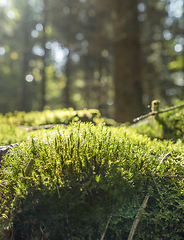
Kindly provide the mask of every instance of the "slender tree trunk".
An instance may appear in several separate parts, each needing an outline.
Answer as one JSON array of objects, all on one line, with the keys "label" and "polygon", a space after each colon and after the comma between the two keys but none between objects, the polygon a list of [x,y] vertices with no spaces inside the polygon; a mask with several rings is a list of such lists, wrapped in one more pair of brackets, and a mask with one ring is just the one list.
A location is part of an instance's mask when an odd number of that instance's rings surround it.
[{"label": "slender tree trunk", "polygon": [[23,60],[22,78],[22,86],[21,101],[21,110],[24,111],[29,111],[29,108],[27,104],[27,84],[28,84],[25,79],[27,72],[28,67],[26,66],[28,66],[28,62],[29,58],[28,55],[29,55],[27,51],[27,48],[25,47],[24,55]]},{"label": "slender tree trunk", "polygon": [[[29,37],[30,31],[28,25],[30,24],[25,20],[25,22],[23,26],[24,40],[23,60],[22,73],[22,83],[21,100],[21,110],[24,111],[28,111],[30,110],[28,100],[28,90],[27,85],[30,84],[26,82],[25,78],[28,73],[29,67],[29,63],[28,65],[29,59],[29,54],[30,50]],[[25,19],[27,18],[26,12],[25,14]]]},{"label": "slender tree trunk", "polygon": [[26,21],[27,19],[27,15],[28,17],[30,13],[29,10],[29,6],[27,6],[25,10],[23,18],[24,18],[22,29],[23,35],[23,49],[22,68],[22,81],[20,101],[20,107],[22,111],[30,111],[31,105],[30,107],[29,96],[28,83],[25,78],[28,73],[29,69],[29,60],[31,49],[31,48],[29,40],[30,31],[31,25],[30,27],[30,22]]},{"label": "slender tree trunk", "polygon": [[45,55],[43,57],[43,67],[44,65],[42,72],[42,77],[41,94],[41,110],[43,110],[46,104],[46,97],[45,99],[46,91],[46,59],[47,55],[46,57],[47,50],[45,46],[45,44],[47,40],[47,38],[45,30],[47,22],[47,0],[44,0],[45,9],[43,13],[44,14],[43,31],[42,46],[45,52]]},{"label": "slender tree trunk", "polygon": [[67,80],[66,78],[66,85],[64,91],[64,107],[68,108],[71,107],[72,103],[71,105],[70,94],[70,90],[71,78],[70,80],[71,76],[70,78],[71,64],[70,53],[68,54],[68,58],[67,60],[65,72]]},{"label": "slender tree trunk", "polygon": [[102,91],[101,87],[102,71],[102,61],[101,50],[98,54],[98,67],[97,65],[99,74],[98,80],[97,93],[98,106],[97,107],[100,112],[101,112],[102,98]]},{"label": "slender tree trunk", "polygon": [[143,112],[142,95],[141,68],[142,68],[141,59],[141,50],[139,40],[139,24],[137,16],[137,0],[124,0],[123,2],[120,0],[115,0],[115,14],[114,37],[114,73],[115,95],[115,120],[119,122],[125,122],[127,121],[132,122],[133,118],[140,115]]}]

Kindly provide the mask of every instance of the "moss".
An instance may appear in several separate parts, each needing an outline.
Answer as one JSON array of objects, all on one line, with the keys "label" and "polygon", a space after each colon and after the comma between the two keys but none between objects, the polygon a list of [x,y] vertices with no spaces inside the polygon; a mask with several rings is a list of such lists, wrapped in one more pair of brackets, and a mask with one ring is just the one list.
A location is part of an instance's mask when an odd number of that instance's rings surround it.
[{"label": "moss", "polygon": [[0,123],[5,124],[12,126],[24,125],[27,126],[37,126],[47,124],[65,124],[67,125],[72,122],[82,121],[83,122],[92,122],[96,124],[100,124],[104,122],[108,125],[116,125],[116,123],[113,119],[102,118],[100,113],[99,110],[95,109],[91,109],[77,110],[77,111],[71,108],[67,109],[59,109],[51,111],[52,110],[45,110],[42,112],[37,111],[33,111],[28,113],[15,111],[14,113],[8,113],[4,115],[0,115]]},{"label": "moss", "polygon": [[[101,118],[98,110],[86,110],[78,111],[62,110],[25,113],[18,112],[0,117],[1,122],[8,120],[9,125],[2,122],[0,139],[3,144],[14,142],[23,141],[21,145],[13,147],[3,160],[0,171],[0,226],[1,230],[0,239],[10,238],[23,239],[100,239],[111,215],[112,215],[106,234],[106,239],[127,239],[136,214],[146,195],[149,194],[149,200],[135,233],[134,239],[183,239],[183,212],[184,200],[183,193],[184,163],[183,140],[182,109],[177,109],[159,116],[159,122],[151,117],[141,124],[131,126],[125,125],[118,126],[115,122]],[[16,127],[21,121],[25,125],[38,125],[48,123],[64,123],[69,125],[58,126],[52,129],[27,132]],[[29,176],[25,176],[24,171],[31,157],[35,160]]]},{"label": "moss", "polygon": [[[179,139],[183,141],[184,141],[184,107],[182,108],[178,108],[174,110],[159,114],[155,121],[155,117],[149,117],[148,119],[144,120],[137,124],[133,124],[131,127],[137,132],[148,136],[153,139],[155,138],[162,139],[173,139],[171,140],[176,141]],[[178,102],[177,100],[176,104],[178,105],[182,105],[184,103],[182,102]]]},{"label": "moss", "polygon": [[[51,239],[100,239],[110,215],[112,214],[112,219],[106,234],[107,239],[127,239],[134,218],[146,194],[150,195],[150,200],[136,232],[135,239],[167,239],[168,233],[174,239],[182,239],[183,219],[183,182],[180,177],[171,176],[183,176],[183,168],[172,159],[180,158],[180,165],[183,161],[184,155],[182,150],[183,146],[181,140],[174,144],[172,141],[153,140],[135,133],[133,129],[122,127],[110,128],[103,125],[96,126],[90,123],[78,123],[63,127],[58,127],[51,130],[40,130],[32,133],[25,143],[12,149],[6,157],[1,170],[1,189],[0,193],[1,209],[0,226],[4,228],[9,226],[13,229],[14,239]],[[34,158],[34,164],[30,175],[26,178],[23,173],[30,158]],[[161,164],[161,160],[169,151],[172,155]],[[21,181],[23,176],[27,179],[24,185]]]}]

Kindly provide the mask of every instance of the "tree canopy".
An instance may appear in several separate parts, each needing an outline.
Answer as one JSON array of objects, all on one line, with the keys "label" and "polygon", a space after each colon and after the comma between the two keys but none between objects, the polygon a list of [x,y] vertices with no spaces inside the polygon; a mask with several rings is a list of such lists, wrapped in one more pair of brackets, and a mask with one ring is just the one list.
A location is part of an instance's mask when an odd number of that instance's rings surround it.
[{"label": "tree canopy", "polygon": [[27,111],[34,110],[52,109],[72,107],[76,109],[89,108],[97,108],[105,116],[114,118],[120,122],[131,121],[135,117],[145,112],[148,104],[155,98],[161,99],[165,105],[171,105],[175,98],[183,99],[184,73],[184,5],[182,0],[149,0],[145,1],[131,0],[117,0],[113,1],[107,0],[80,0],[76,1],[42,0],[14,1],[0,0],[0,7],[0,105],[0,112],[4,113],[17,110]]}]

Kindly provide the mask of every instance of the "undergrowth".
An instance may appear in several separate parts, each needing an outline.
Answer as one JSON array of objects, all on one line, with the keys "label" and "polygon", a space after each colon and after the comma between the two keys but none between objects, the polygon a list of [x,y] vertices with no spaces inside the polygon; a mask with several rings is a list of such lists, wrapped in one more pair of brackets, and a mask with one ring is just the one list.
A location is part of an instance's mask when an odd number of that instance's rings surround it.
[{"label": "undergrowth", "polygon": [[[105,239],[127,239],[136,214],[146,195],[150,196],[147,206],[136,231],[134,239],[183,239],[183,208],[184,204],[183,191],[183,161],[184,155],[182,142],[151,140],[147,137],[135,133],[134,129],[119,127],[113,127],[109,128],[103,125],[95,126],[90,123],[73,123],[67,127],[58,127],[51,130],[40,130],[33,133],[18,147],[14,147],[5,158],[0,173],[0,197],[1,205],[0,228],[2,229],[1,240],[8,236],[14,239],[87,239],[100,239],[105,230],[109,218],[112,214],[112,218],[105,234]],[[24,171],[31,158],[35,160],[30,175],[26,177]],[[171,152],[168,158],[161,163],[164,155]],[[24,184],[22,178],[27,179]]]},{"label": "undergrowth", "polygon": [[24,129],[20,129],[15,126],[11,126],[8,124],[1,124],[0,122],[0,146],[7,145],[14,143],[21,142],[26,140],[28,135],[26,131]]},{"label": "undergrowth", "polygon": [[92,122],[97,125],[100,124],[104,123],[109,126],[116,126],[117,124],[113,119],[103,118],[99,110],[95,109],[74,110],[73,108],[68,108],[70,109],[65,109],[47,110],[41,111],[43,112],[37,111],[32,111],[27,113],[25,112],[16,111],[13,113],[9,112],[4,115],[0,114],[0,123],[9,124],[7,125],[14,126],[22,125],[29,126],[36,126],[48,124],[64,124],[68,125],[72,122],[76,122],[80,121],[85,122]]},{"label": "undergrowth", "polygon": [[[157,116],[156,120],[155,121],[155,117],[152,116],[138,123],[132,125],[131,127],[138,133],[149,136],[152,139],[156,138],[159,139],[172,139],[175,143],[179,138],[183,143],[184,141],[184,107],[180,108],[177,108],[174,110],[162,113]],[[176,106],[181,105],[184,103],[183,101],[178,101],[178,100],[175,102]]]}]

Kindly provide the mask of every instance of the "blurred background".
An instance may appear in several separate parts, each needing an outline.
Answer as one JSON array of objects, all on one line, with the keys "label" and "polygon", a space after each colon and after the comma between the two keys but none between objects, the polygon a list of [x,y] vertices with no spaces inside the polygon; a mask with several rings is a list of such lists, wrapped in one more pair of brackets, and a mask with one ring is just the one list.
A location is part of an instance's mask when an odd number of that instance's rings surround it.
[{"label": "blurred background", "polygon": [[153,99],[160,99],[163,106],[173,105],[175,99],[183,99],[184,87],[184,4],[183,0],[61,0],[0,0],[0,112],[5,113],[17,110],[24,111],[65,108],[71,107],[75,109],[92,108],[99,109],[102,115],[114,119],[119,122],[133,121],[132,119],[148,111],[147,106]]}]

